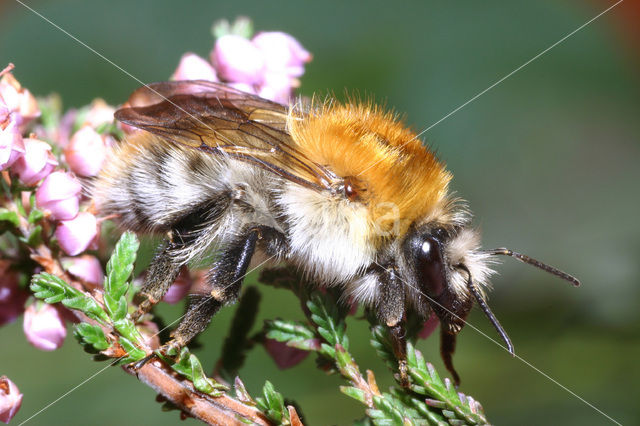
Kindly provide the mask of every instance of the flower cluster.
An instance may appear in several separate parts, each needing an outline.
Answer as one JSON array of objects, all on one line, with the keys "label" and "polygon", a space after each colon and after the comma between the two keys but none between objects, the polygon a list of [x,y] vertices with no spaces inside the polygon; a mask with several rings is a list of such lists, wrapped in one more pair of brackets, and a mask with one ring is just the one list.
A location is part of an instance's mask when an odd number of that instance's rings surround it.
[{"label": "flower cluster", "polygon": [[175,80],[188,80],[199,79],[224,82],[240,90],[284,104],[289,102],[295,88],[299,86],[299,78],[304,74],[304,64],[312,60],[312,56],[294,37],[282,32],[261,32],[250,38],[245,35],[235,34],[229,31],[220,35],[217,39],[208,61],[193,53],[183,55],[177,68],[171,78]]},{"label": "flower cluster", "polygon": [[[13,321],[23,314],[23,328],[27,341],[39,349],[48,351],[60,348],[66,337],[66,322],[75,319],[61,304],[51,305],[35,300],[24,287],[30,275],[41,270],[62,270],[88,291],[102,286],[104,278],[103,266],[97,256],[101,220],[97,217],[91,200],[84,189],[91,178],[99,174],[110,148],[122,134],[134,130],[120,123],[114,123],[115,108],[98,99],[85,108],[61,112],[59,99],[52,97],[37,100],[12,74],[13,64],[0,72],[0,221],[1,230],[9,229],[13,235],[13,247],[5,252],[0,263],[0,326]],[[311,56],[293,37],[281,32],[265,32],[252,36],[251,31],[238,32],[232,28],[222,31],[218,28],[216,41],[208,61],[192,53],[185,54],[171,78],[176,80],[199,79],[224,82],[241,90],[283,103],[288,103]],[[195,291],[205,282],[205,274],[197,272],[193,274],[184,269],[164,297],[167,303],[177,303],[190,291]],[[9,379],[2,377],[0,381],[0,420],[8,422],[19,409],[23,396]],[[300,354],[278,349],[268,342],[266,348],[278,360],[288,352],[288,365],[301,361]],[[31,263],[21,261],[29,256],[40,264],[36,271],[20,269]],[[157,326],[147,321],[139,327],[154,330],[157,336]]]}]

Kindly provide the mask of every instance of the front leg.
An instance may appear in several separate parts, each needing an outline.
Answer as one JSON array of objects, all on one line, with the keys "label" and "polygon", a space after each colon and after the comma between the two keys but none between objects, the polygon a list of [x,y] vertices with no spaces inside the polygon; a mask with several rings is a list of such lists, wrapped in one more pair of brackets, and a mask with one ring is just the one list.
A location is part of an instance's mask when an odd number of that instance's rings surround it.
[{"label": "front leg", "polygon": [[378,296],[377,309],[377,313],[379,320],[389,328],[393,350],[395,355],[398,360],[398,366],[401,384],[406,387],[409,383],[408,377],[406,355],[405,305],[405,293],[403,284],[393,267],[388,267],[379,275],[380,285],[380,291]]}]

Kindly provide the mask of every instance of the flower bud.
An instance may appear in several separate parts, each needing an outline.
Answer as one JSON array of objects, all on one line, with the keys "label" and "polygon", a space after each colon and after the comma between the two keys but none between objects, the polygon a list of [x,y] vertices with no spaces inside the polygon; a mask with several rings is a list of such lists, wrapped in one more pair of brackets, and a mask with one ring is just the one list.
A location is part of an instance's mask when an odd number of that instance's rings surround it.
[{"label": "flower bud", "polygon": [[8,270],[8,263],[4,261],[0,265],[0,326],[13,321],[23,312],[28,293],[20,288],[18,284],[18,278],[14,272]]},{"label": "flower bud", "polygon": [[106,158],[107,151],[102,136],[95,131],[92,127],[85,125],[73,135],[69,143],[64,152],[66,160],[72,171],[81,176],[90,177],[98,174]]},{"label": "flower bud", "polygon": [[37,190],[35,195],[37,207],[48,212],[53,220],[66,220],[74,218],[78,213],[79,195],[82,189],[81,185],[71,174],[60,171],[56,171],[47,176]]},{"label": "flower bud", "polygon": [[300,363],[309,355],[309,351],[306,351],[288,346],[286,343],[277,341],[272,339],[266,338],[263,344],[266,351],[273,359],[276,364],[280,369],[284,369],[292,367]]},{"label": "flower bud", "polygon": [[218,80],[215,70],[211,64],[204,59],[197,55],[189,52],[184,54],[181,58],[178,66],[171,78],[171,80],[205,80],[217,82]]},{"label": "flower bud", "polygon": [[23,396],[16,385],[6,376],[0,376],[0,421],[8,424],[18,411],[20,409]]},{"label": "flower bud", "polygon": [[235,35],[225,35],[217,39],[214,49],[211,53],[211,60],[215,67],[221,79],[230,82],[238,82],[250,84],[256,84],[261,82],[264,65],[264,59],[262,54],[250,41],[243,37]]},{"label": "flower bud", "polygon": [[98,259],[94,256],[86,254],[77,257],[65,258],[62,259],[62,265],[67,271],[76,277],[81,279],[90,284],[97,286],[103,285],[104,277],[104,273],[101,265]]},{"label": "flower bud", "polygon": [[106,123],[112,123],[114,119],[115,108],[107,104],[104,100],[100,99],[94,99],[91,104],[89,109],[84,119],[84,123],[94,128]]},{"label": "flower bud", "polygon": [[55,231],[55,235],[61,248],[69,255],[74,256],[87,249],[92,242],[97,236],[98,231],[97,226],[97,220],[95,216],[86,212],[80,212],[74,219],[61,221]]},{"label": "flower bud", "polygon": [[191,287],[193,282],[187,268],[182,268],[178,276],[174,282],[170,287],[167,292],[162,300],[170,304],[174,304],[177,303],[185,297]]},{"label": "flower bud", "polygon": [[283,104],[288,104],[292,94],[293,84],[294,80],[284,74],[272,73],[267,73],[263,83],[258,91],[258,95],[263,98],[268,99]]},{"label": "flower bud", "polygon": [[306,50],[302,46],[294,37],[282,32],[263,32],[258,34],[253,38],[252,43],[263,53],[265,68],[270,72],[276,72],[284,74],[290,77],[300,77],[304,72],[304,64],[308,62],[312,59],[312,55]]},{"label": "flower bud", "polygon": [[60,347],[63,343],[66,336],[66,327],[59,308],[45,303],[36,302],[27,307],[24,313],[23,329],[28,342],[37,348],[46,351],[52,351]]},{"label": "flower bud", "polygon": [[40,115],[40,112],[36,101],[32,94],[26,89],[24,89],[11,73],[5,73],[0,80],[0,97],[8,109],[12,112],[16,114],[16,119],[18,126],[22,126]]},{"label": "flower bud", "polygon": [[58,162],[52,154],[50,145],[45,142],[31,138],[26,138],[24,142],[25,153],[13,164],[12,169],[18,176],[21,182],[29,186],[33,186],[53,171]]},{"label": "flower bud", "polygon": [[0,170],[3,170],[9,167],[19,158],[24,154],[25,148],[22,136],[17,125],[12,119],[12,115],[8,115],[8,122],[4,128],[2,123],[0,121]]}]

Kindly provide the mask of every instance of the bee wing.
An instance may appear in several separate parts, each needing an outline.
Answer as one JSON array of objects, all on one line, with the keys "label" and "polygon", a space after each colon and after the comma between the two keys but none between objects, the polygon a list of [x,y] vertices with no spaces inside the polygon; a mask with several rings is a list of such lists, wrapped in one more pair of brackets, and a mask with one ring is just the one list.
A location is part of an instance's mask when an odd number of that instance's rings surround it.
[{"label": "bee wing", "polygon": [[299,151],[287,130],[288,110],[286,106],[237,90],[222,84],[200,80],[153,83],[142,87],[132,94],[127,105],[116,112],[115,117],[123,123],[151,132],[173,142],[216,155],[224,155],[258,165],[288,180],[316,190],[328,190],[335,178],[322,166],[312,161]]}]

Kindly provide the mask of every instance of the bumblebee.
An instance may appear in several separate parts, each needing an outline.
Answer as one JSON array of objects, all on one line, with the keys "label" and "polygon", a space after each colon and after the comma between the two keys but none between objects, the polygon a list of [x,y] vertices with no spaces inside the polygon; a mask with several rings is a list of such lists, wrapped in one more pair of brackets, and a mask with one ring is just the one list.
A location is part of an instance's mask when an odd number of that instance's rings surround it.
[{"label": "bumblebee", "polygon": [[196,80],[153,83],[136,90],[115,118],[138,129],[117,147],[95,184],[94,197],[102,214],[117,216],[124,228],[145,234],[160,234],[166,236],[150,266],[139,296],[141,300],[135,318],[141,316],[161,299],[183,266],[214,252],[207,278],[208,295],[193,299],[170,341],[159,350],[180,349],[205,328],[222,305],[234,302],[253,258],[269,259],[273,263],[285,262],[322,287],[339,287],[343,295],[374,310],[380,322],[389,328],[401,375],[406,381],[405,326],[408,314],[427,319],[433,312],[441,322],[441,355],[456,384],[460,380],[451,363],[457,337],[474,303],[478,303],[513,354],[513,345],[484,300],[494,255],[510,255],[577,284],[576,278],[508,249],[481,250],[478,231],[471,226],[471,216],[463,201],[452,196],[448,188],[452,176],[430,150],[395,115],[367,102],[312,101],[309,105],[288,107],[217,83]]}]

